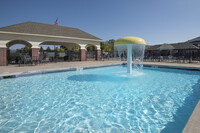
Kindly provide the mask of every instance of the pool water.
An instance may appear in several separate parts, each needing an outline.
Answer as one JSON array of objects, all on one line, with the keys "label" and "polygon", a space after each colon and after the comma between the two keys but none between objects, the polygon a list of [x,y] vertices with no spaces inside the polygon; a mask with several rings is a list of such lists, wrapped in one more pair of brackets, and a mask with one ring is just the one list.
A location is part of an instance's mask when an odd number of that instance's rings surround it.
[{"label": "pool water", "polygon": [[30,76],[11,79],[6,79],[0,80],[0,132],[37,132],[41,133],[46,132],[111,132],[115,133],[144,132],[181,132],[185,125],[200,97],[200,72],[196,71],[176,70],[177,69],[149,68],[145,67],[141,72],[134,72],[131,76],[126,73],[126,67],[120,66],[115,66],[113,67],[108,67],[66,72]]}]

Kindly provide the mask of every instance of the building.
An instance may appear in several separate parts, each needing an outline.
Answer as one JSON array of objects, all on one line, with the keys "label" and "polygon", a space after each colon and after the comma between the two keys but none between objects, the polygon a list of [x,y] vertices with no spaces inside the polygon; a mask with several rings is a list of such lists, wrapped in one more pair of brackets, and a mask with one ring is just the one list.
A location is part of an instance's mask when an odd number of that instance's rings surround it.
[{"label": "building", "polygon": [[157,45],[149,46],[148,51],[148,55],[146,56],[152,57],[161,56],[165,56],[182,57],[186,58],[199,59],[200,57],[200,37],[195,39],[194,39],[184,42],[175,43],[165,44],[161,44]]},{"label": "building", "polygon": [[70,51],[74,46],[78,46],[80,49],[80,61],[85,61],[86,59],[86,50],[87,46],[95,46],[96,52],[96,60],[99,60],[99,56],[101,52],[100,46],[100,42],[103,42],[103,40],[96,37],[79,29],[55,25],[46,24],[42,23],[30,22],[24,22],[26,23],[21,23],[0,28],[0,66],[4,66],[8,64],[7,60],[8,52],[9,47],[15,44],[23,44],[31,48],[31,55],[34,60],[35,57],[35,59],[39,57],[39,53],[40,45],[61,45],[68,48]]},{"label": "building", "polygon": [[189,42],[196,46],[200,49],[200,37],[195,38],[187,41]]}]

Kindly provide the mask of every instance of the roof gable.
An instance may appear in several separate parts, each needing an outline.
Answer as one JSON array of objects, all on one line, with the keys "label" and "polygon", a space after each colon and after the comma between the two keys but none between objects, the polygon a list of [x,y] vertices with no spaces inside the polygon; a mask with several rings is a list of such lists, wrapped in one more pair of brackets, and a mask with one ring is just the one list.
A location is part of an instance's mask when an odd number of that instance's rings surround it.
[{"label": "roof gable", "polygon": [[26,23],[21,23],[0,28],[0,31],[10,32],[23,33],[35,34],[46,35],[58,36],[71,37],[78,38],[91,39],[100,40],[101,42],[101,39],[94,36],[81,30],[80,29],[67,27],[54,25],[41,23],[31,22],[24,22]]}]

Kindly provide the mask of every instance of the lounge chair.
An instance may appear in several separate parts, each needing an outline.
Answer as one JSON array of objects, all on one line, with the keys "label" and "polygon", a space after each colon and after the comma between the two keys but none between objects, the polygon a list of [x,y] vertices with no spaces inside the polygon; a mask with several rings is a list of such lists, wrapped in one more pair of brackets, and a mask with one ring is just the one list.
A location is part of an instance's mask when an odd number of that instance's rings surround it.
[{"label": "lounge chair", "polygon": [[39,63],[47,63],[46,58],[44,55],[40,55],[39,58]]},{"label": "lounge chair", "polygon": [[24,58],[24,64],[30,64],[28,63],[32,64],[32,60],[30,55],[25,55]]}]

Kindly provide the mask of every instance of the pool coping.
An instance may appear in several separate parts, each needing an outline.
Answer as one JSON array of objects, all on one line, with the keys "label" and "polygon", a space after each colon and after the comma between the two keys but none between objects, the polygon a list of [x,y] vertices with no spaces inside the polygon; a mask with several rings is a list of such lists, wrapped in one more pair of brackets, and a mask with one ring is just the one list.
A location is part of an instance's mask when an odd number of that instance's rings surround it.
[{"label": "pool coping", "polygon": [[75,67],[63,69],[57,69],[47,70],[43,71],[45,70],[37,71],[32,71],[20,73],[16,73],[3,75],[0,75],[0,80],[11,78],[26,77],[28,76],[39,75],[53,73],[61,72],[74,71],[78,71],[82,69],[82,70],[91,69],[104,67],[117,66],[122,65],[123,63],[121,64],[113,64],[107,65],[93,66],[79,67]]},{"label": "pool coping", "polygon": [[[84,70],[87,69],[91,69],[105,67],[113,66],[126,65],[126,63],[119,63],[117,64],[101,65],[95,66],[91,66],[79,67],[75,67],[63,69],[64,68],[59,69],[45,70],[35,71],[31,71],[19,73],[15,73],[11,74],[0,75],[0,80],[5,79],[12,78],[25,77],[29,76],[45,74],[52,73],[62,72],[73,71],[78,71],[79,69],[80,68]],[[189,70],[196,71],[200,71],[200,67],[193,67],[177,66],[172,66],[160,64],[159,65],[157,64],[145,64],[145,62],[143,66],[146,67],[161,68],[176,69]]]},{"label": "pool coping", "polygon": [[199,133],[200,129],[200,100],[199,100],[196,106],[195,107],[195,108],[190,116],[190,117],[187,122],[183,130],[182,129],[182,133]]},{"label": "pool coping", "polygon": [[161,65],[153,64],[144,64],[145,67],[149,67],[158,68],[162,68],[175,69],[189,70],[196,71],[200,71],[200,67],[193,67],[179,66],[175,66],[163,65],[159,64]]}]

